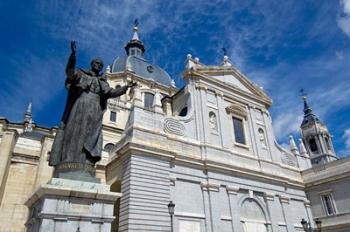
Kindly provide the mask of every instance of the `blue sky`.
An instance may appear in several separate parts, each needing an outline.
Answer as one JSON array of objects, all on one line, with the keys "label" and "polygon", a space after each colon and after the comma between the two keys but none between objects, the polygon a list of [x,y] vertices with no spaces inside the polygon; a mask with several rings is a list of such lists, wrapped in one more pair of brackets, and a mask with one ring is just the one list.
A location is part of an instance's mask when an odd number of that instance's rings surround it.
[{"label": "blue sky", "polygon": [[63,84],[65,78],[64,68],[69,52],[69,41],[73,39],[77,41],[78,51],[78,66],[87,67],[92,57],[101,56],[106,64],[112,63],[115,58],[125,54],[123,47],[132,35],[132,25],[135,18],[139,18],[140,36],[146,46],[146,58],[167,70],[179,87],[183,84],[181,77],[187,53],[200,58],[201,62],[207,64],[219,64],[222,60],[222,47],[226,47],[233,64],[265,90],[272,98],[274,103],[271,109],[275,133],[281,143],[288,143],[288,137],[291,133],[298,139],[302,115],[302,102],[298,92],[302,87],[308,92],[309,102],[313,109],[327,125],[332,134],[336,150],[341,157],[350,154],[350,28],[350,0],[307,0],[303,1],[287,0],[227,1],[219,0],[203,1],[187,0],[181,1],[143,0],[111,1],[83,0],[70,1],[38,0],[19,1],[11,0],[1,0],[0,5],[0,62],[2,67],[0,97],[0,115],[12,121],[21,121],[28,101],[33,101],[34,120],[40,125],[53,126],[58,124],[63,110],[66,94]]}]

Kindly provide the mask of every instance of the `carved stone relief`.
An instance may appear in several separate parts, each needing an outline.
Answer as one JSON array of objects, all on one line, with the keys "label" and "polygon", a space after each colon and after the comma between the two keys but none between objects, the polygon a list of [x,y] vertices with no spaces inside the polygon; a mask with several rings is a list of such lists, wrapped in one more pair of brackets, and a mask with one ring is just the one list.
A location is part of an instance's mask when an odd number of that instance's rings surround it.
[{"label": "carved stone relief", "polygon": [[210,112],[209,115],[209,125],[212,130],[217,131],[217,118],[214,112]]},{"label": "carved stone relief", "polygon": [[166,118],[164,121],[164,131],[171,134],[174,134],[182,136],[185,134],[185,129],[184,125],[179,122],[178,120],[171,118]]},{"label": "carved stone relief", "polygon": [[261,145],[262,148],[267,149],[265,134],[263,129],[261,128],[259,128],[258,132],[259,138]]}]

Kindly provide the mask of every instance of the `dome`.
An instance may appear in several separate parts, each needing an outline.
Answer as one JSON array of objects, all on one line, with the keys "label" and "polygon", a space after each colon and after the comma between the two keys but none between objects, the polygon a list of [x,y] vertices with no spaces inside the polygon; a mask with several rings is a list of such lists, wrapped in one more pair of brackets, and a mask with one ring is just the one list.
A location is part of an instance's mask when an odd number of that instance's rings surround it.
[{"label": "dome", "polygon": [[137,75],[143,78],[148,80],[152,80],[160,84],[167,86],[171,86],[175,85],[168,73],[156,65],[149,63],[144,57],[145,48],[143,43],[140,39],[138,33],[138,22],[139,21],[135,20],[133,31],[133,36],[131,40],[126,44],[125,49],[127,56],[123,58],[117,58],[112,65],[111,70],[112,73],[128,71],[132,71]]},{"label": "dome", "polygon": [[127,70],[134,72],[137,75],[143,78],[148,80],[152,80],[163,85],[167,86],[171,86],[172,80],[168,73],[164,70],[158,66],[150,63],[141,57],[139,56],[135,56],[131,55],[123,58],[117,58],[114,62],[112,66],[111,71],[112,73],[119,72],[123,72]]}]

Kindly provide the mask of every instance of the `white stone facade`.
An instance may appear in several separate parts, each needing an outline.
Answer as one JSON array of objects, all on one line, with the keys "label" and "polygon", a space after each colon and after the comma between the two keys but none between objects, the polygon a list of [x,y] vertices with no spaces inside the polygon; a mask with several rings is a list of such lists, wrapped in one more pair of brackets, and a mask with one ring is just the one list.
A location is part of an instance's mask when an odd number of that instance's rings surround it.
[{"label": "white stone facade", "polygon": [[[120,67],[124,60],[119,58],[106,73],[110,86],[123,85],[131,81],[137,82],[138,86],[119,98],[109,100],[103,121],[104,150],[101,161],[96,165],[98,177],[105,186],[110,185],[113,192],[122,194],[120,199],[114,202],[114,215],[106,214],[106,220],[98,223],[102,231],[170,231],[171,225],[167,205],[171,200],[176,204],[173,224],[175,232],[263,232],[267,231],[282,232],[303,231],[300,221],[303,217],[313,225],[313,218],[324,220],[325,231],[350,231],[348,223],[350,207],[347,191],[350,183],[348,177],[349,159],[311,167],[309,145],[301,141],[299,150],[293,138],[290,137],[291,151],[282,148],[276,141],[272,127],[272,121],[269,111],[272,101],[261,88],[253,83],[231,64],[228,57],[224,57],[223,66],[208,66],[188,55],[183,76],[186,85],[178,91],[171,80],[160,82],[153,78],[142,76],[142,73],[159,78],[154,72],[158,72],[167,77],[159,67],[150,64],[142,57],[125,58],[125,70]],[[11,123],[1,117],[0,122],[0,231],[24,231],[24,224],[31,216],[25,204],[34,191],[51,179],[53,170],[48,165],[48,159],[55,134],[55,128],[51,129],[37,126],[31,119],[31,112],[26,112],[26,121],[22,123]],[[321,196],[332,192],[332,199],[335,203],[335,213],[326,216]],[[81,218],[88,222],[101,216],[100,205],[94,205],[86,213],[96,213]],[[94,231],[94,227],[85,222],[85,231]],[[69,222],[76,227],[81,225],[67,219],[62,228]],[[61,205],[71,205],[66,197]],[[107,202],[106,206],[111,213],[111,202]],[[148,70],[141,70],[137,62]],[[78,211],[87,209],[80,205]],[[48,220],[51,226],[56,220]],[[332,158],[336,154],[332,148]]]}]

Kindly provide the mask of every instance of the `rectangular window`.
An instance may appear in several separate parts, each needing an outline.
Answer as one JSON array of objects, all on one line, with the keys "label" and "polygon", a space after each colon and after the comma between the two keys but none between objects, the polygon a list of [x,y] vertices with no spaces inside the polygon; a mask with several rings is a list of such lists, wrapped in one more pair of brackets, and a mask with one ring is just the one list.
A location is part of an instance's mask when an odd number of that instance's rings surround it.
[{"label": "rectangular window", "polygon": [[147,108],[151,108],[153,104],[154,96],[152,93],[145,92],[144,95],[144,107]]},{"label": "rectangular window", "polygon": [[113,111],[111,111],[110,114],[110,121],[112,122],[116,122],[117,120],[117,113]]},{"label": "rectangular window", "polygon": [[330,192],[329,194],[327,194],[321,195],[323,205],[327,215],[332,215],[336,213],[335,207],[332,195],[331,194]]},{"label": "rectangular window", "polygon": [[238,118],[233,117],[233,124],[234,130],[235,142],[242,144],[243,144],[247,143],[245,142],[244,129],[243,124],[243,120]]}]

